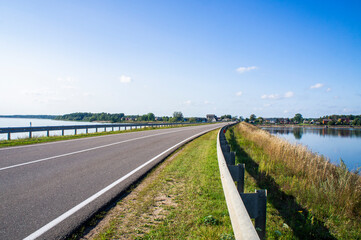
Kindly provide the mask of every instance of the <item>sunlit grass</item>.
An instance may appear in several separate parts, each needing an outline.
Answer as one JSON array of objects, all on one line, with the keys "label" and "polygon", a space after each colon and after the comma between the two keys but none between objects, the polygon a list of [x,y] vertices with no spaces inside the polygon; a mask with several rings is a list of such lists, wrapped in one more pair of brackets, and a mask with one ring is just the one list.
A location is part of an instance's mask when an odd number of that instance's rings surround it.
[{"label": "sunlit grass", "polygon": [[160,167],[164,167],[154,176],[156,169],[146,177],[154,179],[141,190],[132,190],[136,196],[131,196],[118,204],[117,214],[94,239],[233,239],[233,235],[227,208],[224,197],[218,168],[216,144],[217,131],[213,131],[187,144],[173,159],[166,160]]},{"label": "sunlit grass", "polygon": [[[237,154],[239,162],[246,162],[246,168],[259,188],[268,188],[269,199],[272,208],[276,209],[293,232],[294,236],[300,239],[310,238],[321,239],[361,239],[361,180],[359,174],[348,171],[345,165],[341,162],[340,166],[335,166],[322,156],[313,153],[304,146],[292,144],[267,132],[249,124],[243,123],[231,129],[227,135],[228,139],[233,143],[233,149],[237,150]],[[275,230],[267,233],[273,235]],[[270,229],[276,229],[271,225]]]}]

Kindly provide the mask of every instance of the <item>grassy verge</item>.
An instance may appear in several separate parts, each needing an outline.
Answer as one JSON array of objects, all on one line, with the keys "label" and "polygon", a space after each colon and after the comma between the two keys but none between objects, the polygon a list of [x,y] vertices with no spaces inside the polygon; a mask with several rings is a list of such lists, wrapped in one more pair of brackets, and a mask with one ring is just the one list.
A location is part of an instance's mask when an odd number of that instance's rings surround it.
[{"label": "grassy verge", "polygon": [[226,134],[234,152],[236,151],[237,161],[246,164],[246,171],[245,188],[249,191],[254,191],[254,187],[268,190],[267,239],[361,239],[361,181],[359,175],[349,172],[344,165],[338,166],[331,164],[322,157],[314,154],[304,147],[299,145],[293,145],[258,128],[248,124],[242,123],[230,129]]},{"label": "grassy verge", "polygon": [[84,239],[234,239],[219,175],[216,150],[216,143],[217,131],[213,131],[191,142],[169,158],[149,174],[138,187],[132,190],[130,194],[121,201],[111,211],[100,226],[92,231]]},{"label": "grassy verge", "polygon": [[10,140],[0,140],[0,148],[3,147],[8,147],[21,145],[25,145],[41,143],[59,141],[65,140],[82,138],[98,136],[115,134],[142,131],[156,129],[177,128],[182,127],[196,126],[200,124],[191,124],[193,125],[188,125],[172,127],[173,126],[157,128],[152,127],[135,129],[129,130],[114,131],[102,132],[83,134],[74,135],[54,136],[44,137],[22,138]]}]

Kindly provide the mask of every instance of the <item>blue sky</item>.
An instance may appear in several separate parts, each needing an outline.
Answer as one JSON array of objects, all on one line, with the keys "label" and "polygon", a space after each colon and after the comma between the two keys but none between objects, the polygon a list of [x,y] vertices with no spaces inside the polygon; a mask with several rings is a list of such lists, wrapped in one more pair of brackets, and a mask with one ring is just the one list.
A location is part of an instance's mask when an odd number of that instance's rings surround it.
[{"label": "blue sky", "polygon": [[316,117],[332,114],[361,114],[361,1],[253,1],[44,1],[0,1],[0,114],[63,114],[73,112],[102,112],[134,114],[154,113],[158,116],[170,115],[175,111],[182,111],[185,116],[204,116],[208,113],[214,113],[218,115],[229,114],[246,117],[252,114],[265,117],[292,117],[299,112],[305,117]]}]

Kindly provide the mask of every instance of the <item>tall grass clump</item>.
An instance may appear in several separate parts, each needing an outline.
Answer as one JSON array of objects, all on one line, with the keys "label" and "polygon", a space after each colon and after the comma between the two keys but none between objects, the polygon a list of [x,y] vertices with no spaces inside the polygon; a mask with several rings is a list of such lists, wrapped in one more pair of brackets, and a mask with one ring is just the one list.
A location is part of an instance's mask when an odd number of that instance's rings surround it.
[{"label": "tall grass clump", "polygon": [[262,152],[262,157],[258,157],[259,170],[270,176],[272,176],[286,193],[295,197],[299,203],[318,217],[332,231],[335,236],[347,235],[348,227],[354,232],[359,232],[358,236],[361,238],[361,178],[358,172],[350,172],[342,160],[339,166],[332,164],[323,156],[318,155],[310,151],[307,147],[297,144],[292,144],[287,141],[254,126],[246,123],[240,123],[235,128],[236,134],[247,140],[247,143]]}]

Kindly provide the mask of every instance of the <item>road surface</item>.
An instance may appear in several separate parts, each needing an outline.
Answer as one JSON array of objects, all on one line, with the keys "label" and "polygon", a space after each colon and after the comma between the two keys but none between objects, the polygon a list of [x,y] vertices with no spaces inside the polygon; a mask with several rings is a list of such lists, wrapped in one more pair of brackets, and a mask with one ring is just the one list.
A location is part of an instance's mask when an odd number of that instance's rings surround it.
[{"label": "road surface", "polygon": [[7,148],[0,148],[0,239],[62,239],[79,225],[126,188],[170,153],[186,142],[207,131],[218,128],[225,124],[213,124],[207,125],[146,131],[94,137],[32,145]]}]

